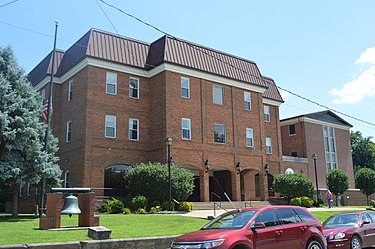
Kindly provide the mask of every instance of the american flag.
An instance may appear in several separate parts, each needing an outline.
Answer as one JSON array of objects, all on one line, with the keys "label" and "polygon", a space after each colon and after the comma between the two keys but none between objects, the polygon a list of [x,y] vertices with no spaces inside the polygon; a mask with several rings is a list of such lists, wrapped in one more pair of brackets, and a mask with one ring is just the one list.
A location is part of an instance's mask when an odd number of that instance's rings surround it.
[{"label": "american flag", "polygon": [[[42,115],[43,123],[46,124],[47,124],[48,120],[48,106],[49,100],[47,99],[45,99],[44,102]],[[51,113],[52,111],[52,104],[51,106]]]}]

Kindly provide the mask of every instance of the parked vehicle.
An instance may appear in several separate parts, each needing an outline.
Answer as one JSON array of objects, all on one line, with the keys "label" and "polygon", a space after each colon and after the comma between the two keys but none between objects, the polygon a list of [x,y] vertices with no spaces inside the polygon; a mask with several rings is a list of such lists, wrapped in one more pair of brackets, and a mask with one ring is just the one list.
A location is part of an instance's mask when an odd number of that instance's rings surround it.
[{"label": "parked vehicle", "polygon": [[172,244],[171,249],[178,249],[203,248],[208,249],[212,248],[219,249],[272,249],[277,248],[298,249],[326,249],[326,241],[323,235],[322,228],[320,221],[305,208],[294,206],[264,206],[232,210],[214,219],[198,231],[190,233],[177,237]]},{"label": "parked vehicle", "polygon": [[337,214],[333,215],[323,222],[323,231],[327,241],[329,249],[337,248],[342,249],[360,249],[363,247],[369,247],[375,245],[375,212],[353,212],[347,213]]}]

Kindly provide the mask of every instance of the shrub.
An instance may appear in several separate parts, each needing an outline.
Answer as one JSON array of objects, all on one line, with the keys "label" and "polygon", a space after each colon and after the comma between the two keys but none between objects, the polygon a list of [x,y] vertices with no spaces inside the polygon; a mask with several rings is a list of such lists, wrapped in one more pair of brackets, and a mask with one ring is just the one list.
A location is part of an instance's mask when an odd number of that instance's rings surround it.
[{"label": "shrub", "polygon": [[155,214],[159,212],[160,210],[160,206],[156,207],[151,207],[150,212],[151,214]]},{"label": "shrub", "polygon": [[375,200],[371,200],[369,204],[371,207],[375,208]]},{"label": "shrub", "polygon": [[136,195],[138,196],[133,197],[131,201],[131,206],[133,210],[137,210],[141,208],[146,209],[147,205],[148,202],[146,197],[141,195]]},{"label": "shrub", "polygon": [[100,206],[98,210],[98,212],[103,213],[111,213],[111,209],[109,205],[108,201],[104,201],[106,202],[103,202]]},{"label": "shrub", "polygon": [[178,206],[178,210],[180,211],[187,212],[191,212],[193,208],[193,203],[191,202],[180,202],[180,204]]},{"label": "shrub", "polygon": [[161,207],[161,203],[158,201],[154,201],[151,203],[151,207]]},{"label": "shrub", "polygon": [[320,199],[316,200],[314,198],[313,202],[313,206],[316,207],[322,207],[324,203],[323,199],[319,198]]},{"label": "shrub", "polygon": [[122,201],[114,198],[111,198],[113,199],[109,201],[108,204],[109,205],[111,210],[110,213],[114,214],[119,213],[123,213],[124,205]]},{"label": "shrub", "polygon": [[288,203],[290,203],[290,200],[295,197],[308,196],[312,195],[314,191],[313,183],[312,182],[306,175],[302,174],[281,174],[276,176],[274,186],[274,190],[285,196],[287,199]]},{"label": "shrub", "polygon": [[308,208],[312,207],[312,206],[314,202],[313,200],[308,197],[304,196],[305,197],[301,197],[301,206]]},{"label": "shrub", "polygon": [[297,206],[301,206],[301,198],[300,197],[296,197],[292,199],[290,203],[292,205]]},{"label": "shrub", "polygon": [[123,211],[124,214],[131,214],[131,210],[128,208],[124,208]]},{"label": "shrub", "polygon": [[146,210],[144,208],[140,208],[136,210],[135,213],[138,214],[147,214]]},{"label": "shrub", "polygon": [[164,210],[175,211],[175,202],[171,201],[171,210],[169,210],[169,201],[166,201],[162,203],[162,209]]}]

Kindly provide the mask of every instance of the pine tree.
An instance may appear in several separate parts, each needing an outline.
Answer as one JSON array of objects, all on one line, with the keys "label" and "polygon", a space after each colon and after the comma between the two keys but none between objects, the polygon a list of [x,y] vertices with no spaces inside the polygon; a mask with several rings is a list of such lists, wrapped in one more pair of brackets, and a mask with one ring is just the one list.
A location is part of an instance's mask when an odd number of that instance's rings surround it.
[{"label": "pine tree", "polygon": [[13,217],[18,217],[18,191],[20,182],[25,183],[35,184],[41,181],[44,175],[50,184],[56,184],[60,181],[61,171],[57,163],[58,159],[55,155],[58,149],[57,140],[52,134],[49,134],[49,143],[48,152],[44,151],[45,126],[42,121],[42,101],[35,89],[30,84],[27,80],[23,70],[18,65],[11,48],[0,48],[0,180],[8,184],[13,189]]}]

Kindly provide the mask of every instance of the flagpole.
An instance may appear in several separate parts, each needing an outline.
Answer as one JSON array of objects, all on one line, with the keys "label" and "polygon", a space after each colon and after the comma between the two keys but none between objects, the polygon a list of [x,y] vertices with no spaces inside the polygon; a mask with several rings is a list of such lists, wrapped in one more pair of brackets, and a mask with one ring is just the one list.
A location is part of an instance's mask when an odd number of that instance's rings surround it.
[{"label": "flagpole", "polygon": [[[56,44],[57,36],[58,22],[56,19],[55,24],[55,29],[54,42],[52,54],[51,76],[49,84],[48,108],[47,111],[47,126],[45,136],[45,152],[48,153],[49,144],[48,143],[48,135],[50,130],[51,114],[52,100],[53,90],[54,72],[55,60]],[[43,214],[44,208],[44,199],[46,183],[46,178],[44,172],[43,174],[40,199],[40,210],[39,214],[40,218]]]}]

